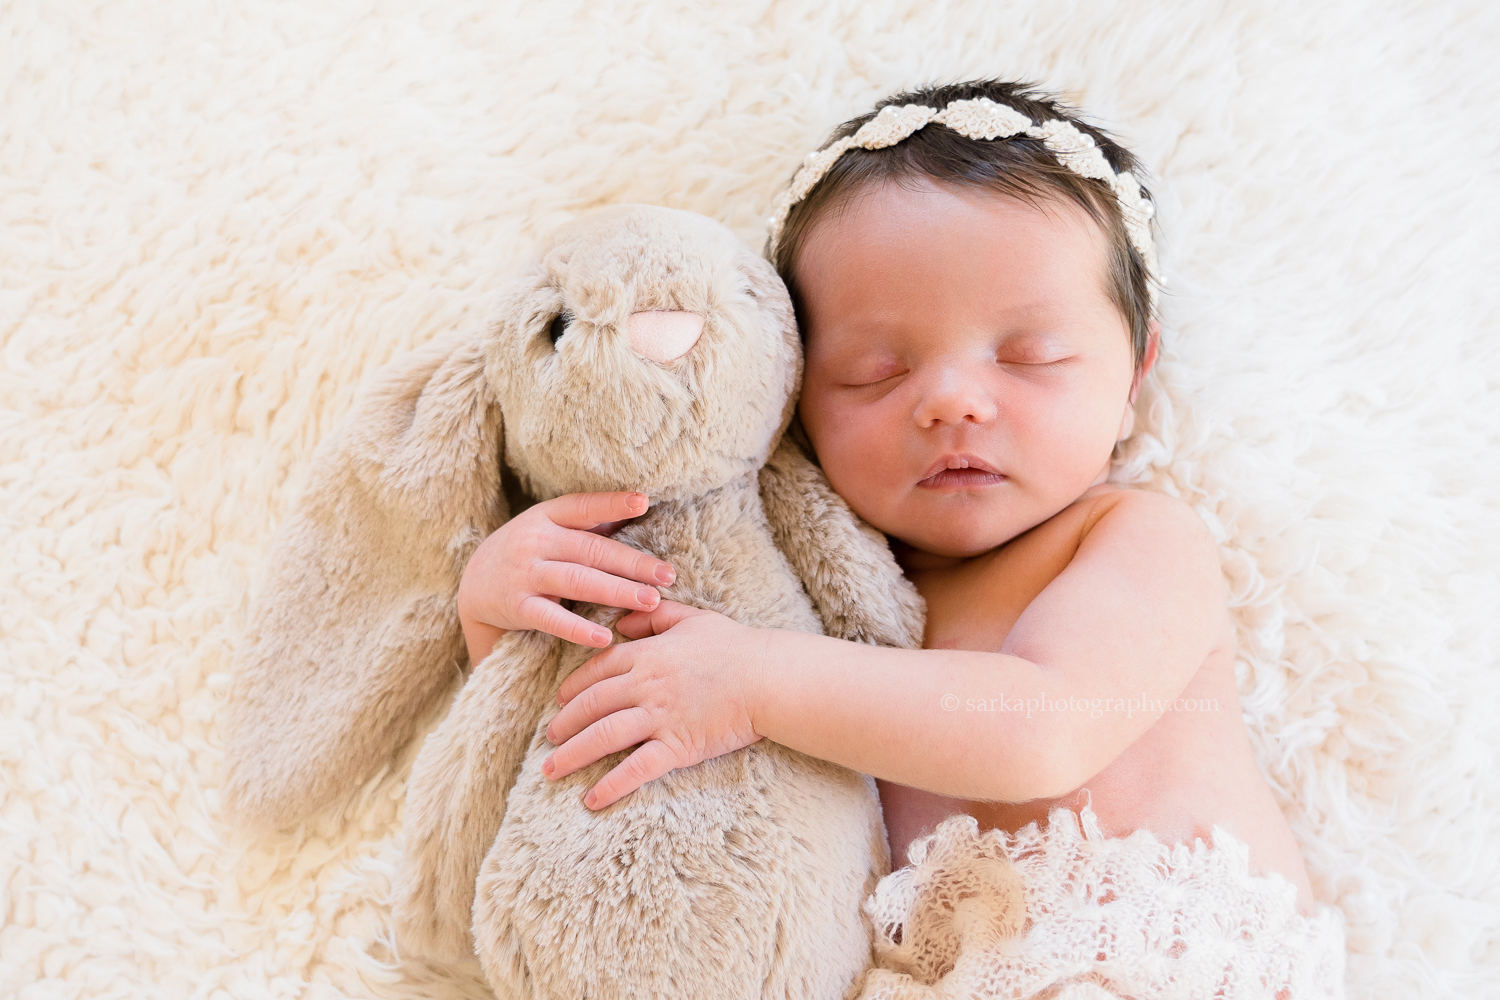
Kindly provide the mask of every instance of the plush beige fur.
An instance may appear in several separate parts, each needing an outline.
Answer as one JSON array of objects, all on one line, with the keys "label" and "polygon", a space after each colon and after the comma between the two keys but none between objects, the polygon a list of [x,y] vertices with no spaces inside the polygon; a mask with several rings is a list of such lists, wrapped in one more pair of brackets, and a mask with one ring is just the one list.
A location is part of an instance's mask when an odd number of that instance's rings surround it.
[{"label": "plush beige fur", "polygon": [[[245,819],[284,825],[344,794],[389,761],[467,660],[453,603],[463,568],[479,542],[509,517],[501,458],[526,496],[540,500],[571,492],[642,489],[654,506],[615,537],[673,563],[678,577],[663,595],[755,626],[820,631],[863,642],[920,646],[923,606],[878,532],[856,519],[787,431],[801,374],[801,350],[789,300],[773,269],[722,226],[692,212],[624,205],[592,212],[562,228],[505,295],[481,333],[444,339],[390,364],[315,457],[312,479],[273,544],[268,580],[251,611],[250,639],[236,660],[228,757],[232,803]],[[584,791],[630,753],[622,750],[555,782],[541,777],[546,729],[562,679],[596,651],[531,631],[508,632],[469,677],[444,721],[425,741],[408,783],[404,865],[396,889],[397,944],[403,951],[454,962],[476,951],[494,989],[503,997],[843,997],[856,988],[870,957],[870,936],[859,905],[890,864],[879,804],[871,778],[766,741],[661,777],[597,814],[581,804]],[[636,354],[624,331],[633,312],[679,309],[704,316],[703,334],[685,356],[664,365]],[[582,604],[578,613],[612,626],[621,610]],[[571,319],[555,344],[548,331],[559,314]]]},{"label": "plush beige fur", "polygon": [[1500,239],[1500,83],[1500,5],[1486,0],[1241,0],[1232,4],[998,3],[991,0],[660,4],[643,0],[573,3],[112,0],[108,3],[11,3],[0,16],[7,124],[0,215],[0,897],[0,997],[231,997],[235,1000],[495,1000],[475,962],[437,967],[393,957],[389,900],[414,740],[390,768],[298,827],[250,840],[223,813],[230,670],[267,575],[271,539],[308,483],[313,454],[392,357],[482,321],[506,275],[537,252],[537,235],[595,205],[646,201],[707,213],[758,248],[773,199],[828,130],[901,88],[980,76],[1035,79],[1122,136],[1147,164],[1162,213],[1163,355],[1142,393],[1136,433],[1115,480],[1183,498],[1213,529],[1231,589],[1239,692],[1256,758],[1306,857],[1315,894],[1349,917],[1349,997],[1376,1000],[1500,1000],[1500,481]]},{"label": "plush beige fur", "polygon": [[486,398],[481,344],[444,337],[381,371],[354,413],[318,449],[310,482],[272,544],[265,587],[258,596],[245,644],[236,653],[226,788],[228,802],[241,819],[285,827],[358,786],[412,736],[418,720],[448,688],[467,658],[453,599],[464,567],[477,545],[509,516],[498,483],[500,408]]}]

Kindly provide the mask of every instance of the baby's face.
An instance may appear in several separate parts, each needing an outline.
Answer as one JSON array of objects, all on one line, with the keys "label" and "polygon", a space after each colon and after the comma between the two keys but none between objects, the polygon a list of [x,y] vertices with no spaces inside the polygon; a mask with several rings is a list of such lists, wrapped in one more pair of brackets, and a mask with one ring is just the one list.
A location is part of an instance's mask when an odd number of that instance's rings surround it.
[{"label": "baby's face", "polygon": [[[804,310],[806,364],[799,413],[829,481],[863,519],[917,551],[900,553],[909,569],[979,555],[1055,515],[1107,476],[1113,445],[1127,430],[1134,376],[1127,322],[1106,294],[1105,236],[1083,210],[1068,202],[1050,201],[1046,213],[1002,194],[922,182],[872,186],[815,224],[804,245],[796,273]],[[970,468],[933,473],[967,460]]]}]

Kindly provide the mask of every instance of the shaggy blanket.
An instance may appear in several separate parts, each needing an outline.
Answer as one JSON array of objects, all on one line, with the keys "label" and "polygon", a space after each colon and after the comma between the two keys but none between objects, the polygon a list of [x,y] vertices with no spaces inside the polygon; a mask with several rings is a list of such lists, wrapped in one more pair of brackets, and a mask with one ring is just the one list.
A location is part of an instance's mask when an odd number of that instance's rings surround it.
[{"label": "shaggy blanket", "polygon": [[224,695],[258,566],[319,441],[349,405],[357,385],[395,354],[482,317],[493,291],[538,235],[586,206],[632,200],[693,209],[721,219],[758,248],[773,195],[829,128],[896,88],[981,75],[1031,78],[1075,100],[1144,156],[1161,205],[1165,348],[1120,478],[1185,498],[1215,531],[1233,593],[1241,698],[1260,762],[1304,850],[1316,895],[1348,918],[1350,997],[1500,997],[1500,783],[1497,654],[1500,198],[1500,16],[1494,3],[1253,0],[1228,5],[852,1],[821,3],[366,3],[20,0],[0,6],[0,337],[0,997],[487,997],[476,967],[432,969],[399,959],[389,941],[387,900],[410,756],[301,829],[252,840],[223,821],[219,795]]}]

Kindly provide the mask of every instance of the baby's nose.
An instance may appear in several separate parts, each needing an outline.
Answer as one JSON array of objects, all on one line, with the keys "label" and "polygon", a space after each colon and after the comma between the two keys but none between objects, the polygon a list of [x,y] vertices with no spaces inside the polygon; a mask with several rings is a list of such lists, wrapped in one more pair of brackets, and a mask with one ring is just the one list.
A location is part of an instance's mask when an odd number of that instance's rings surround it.
[{"label": "baby's nose", "polygon": [[659,362],[667,362],[682,356],[696,343],[702,332],[705,317],[697,313],[682,311],[642,311],[631,314],[628,323],[628,333],[631,347],[643,356]]}]

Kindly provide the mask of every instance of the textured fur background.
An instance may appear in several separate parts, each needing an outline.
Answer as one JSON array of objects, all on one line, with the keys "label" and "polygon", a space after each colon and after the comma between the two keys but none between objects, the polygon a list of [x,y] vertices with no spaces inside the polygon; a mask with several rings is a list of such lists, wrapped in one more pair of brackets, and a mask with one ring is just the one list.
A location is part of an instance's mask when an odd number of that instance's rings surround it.
[{"label": "textured fur background", "polygon": [[20,3],[0,5],[0,334],[0,916],[0,996],[484,997],[476,970],[401,965],[383,941],[405,764],[302,830],[251,842],[221,820],[221,705],[256,566],[320,439],[349,405],[356,385],[394,354],[483,316],[491,291],[538,234],[587,205],[632,200],[703,210],[757,245],[774,192],[828,128],[895,88],[982,74],[1037,78],[1118,129],[1156,171],[1164,236],[1166,354],[1141,408],[1145,431],[1120,475],[1189,499],[1218,533],[1240,624],[1240,689],[1262,764],[1304,848],[1316,893],[1349,917],[1351,997],[1500,997],[1500,668],[1496,650],[1500,400],[1496,276],[1500,274],[1500,17],[1494,4],[1278,0],[1217,4],[835,2],[793,4],[192,2]]}]

